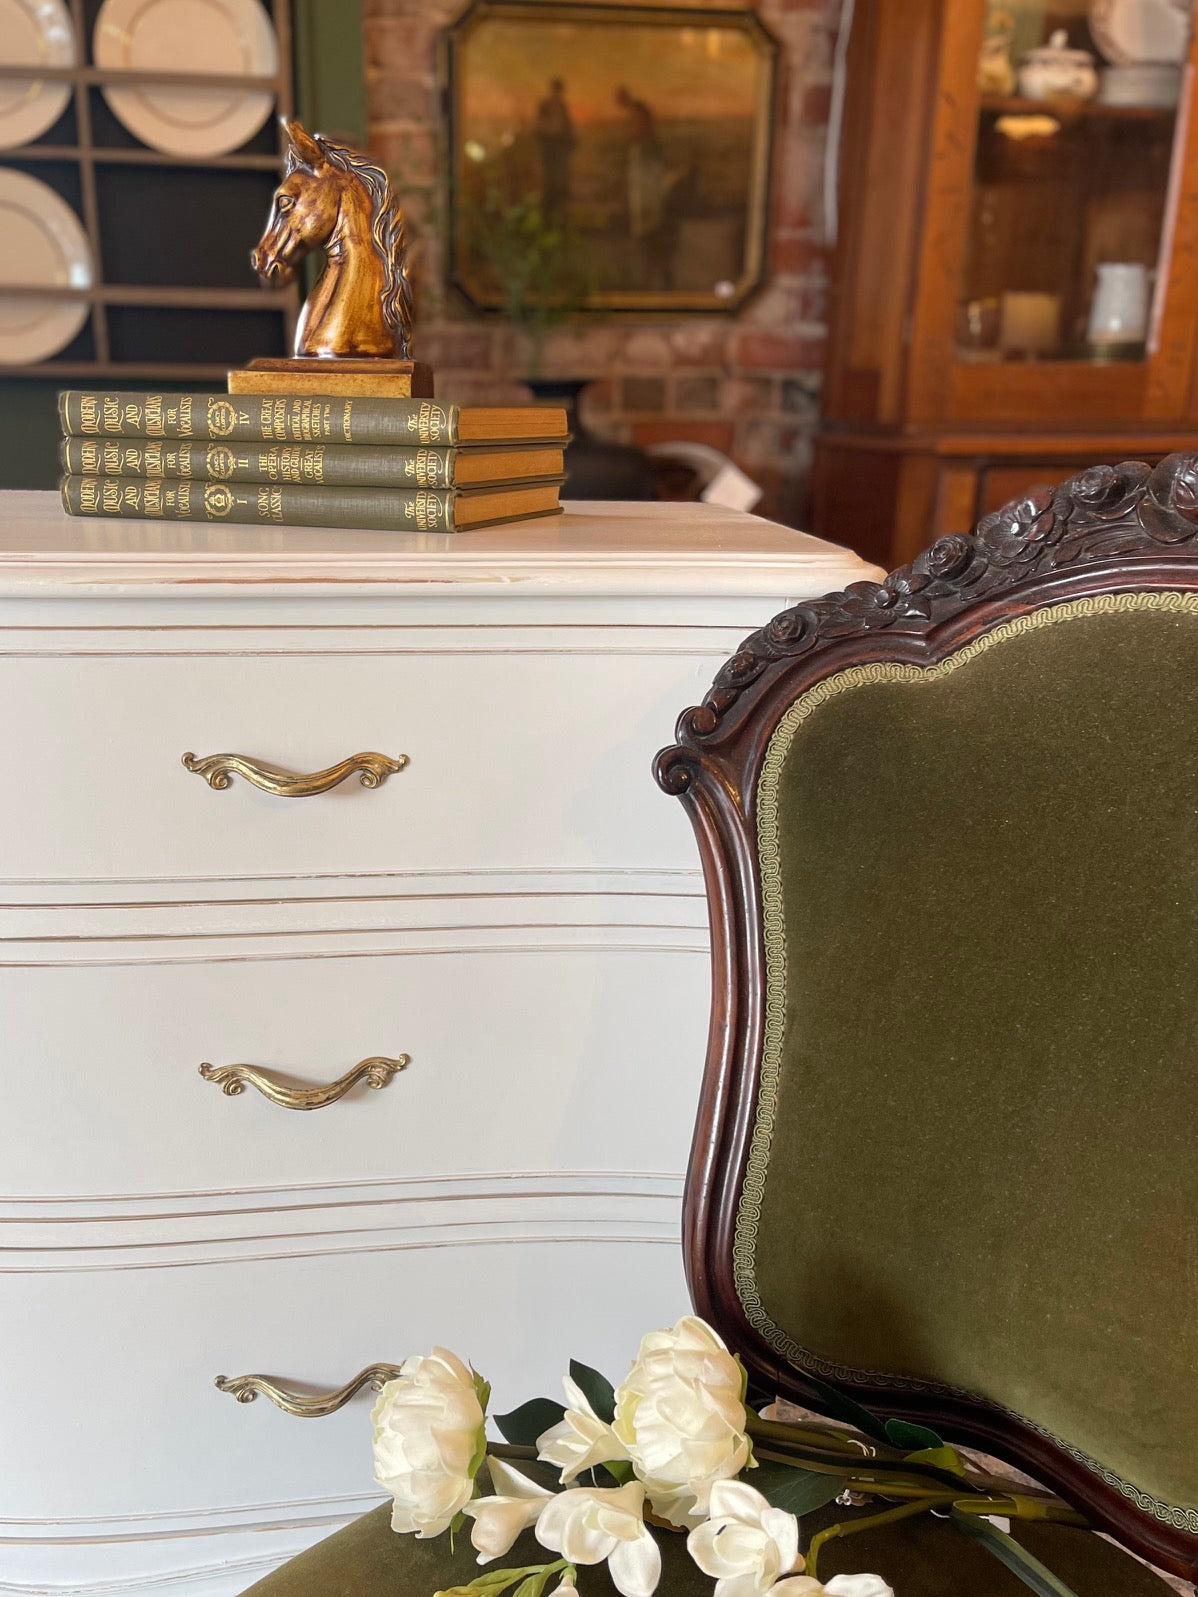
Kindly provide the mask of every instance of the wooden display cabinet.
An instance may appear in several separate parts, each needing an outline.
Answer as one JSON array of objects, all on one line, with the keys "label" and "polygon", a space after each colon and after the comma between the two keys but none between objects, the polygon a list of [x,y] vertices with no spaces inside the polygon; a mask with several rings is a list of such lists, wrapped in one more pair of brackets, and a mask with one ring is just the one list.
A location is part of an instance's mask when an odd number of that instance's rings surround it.
[{"label": "wooden display cabinet", "polygon": [[[1191,114],[1195,57],[1194,29],[1175,104],[1103,104],[1108,88],[1081,104],[982,93],[978,59],[998,6],[994,0],[858,0],[849,48],[841,175],[841,228],[834,274],[828,366],[813,482],[816,529],[889,566],[908,560],[937,535],[961,529],[1037,482],[1058,480],[1089,465],[1198,447],[1198,120]],[[1142,269],[1149,310],[1142,337],[1112,344],[1110,326],[1094,328],[1097,266],[1114,262]],[[1089,33],[1086,0],[1002,0],[1019,29],[1014,58],[1064,27],[1070,46],[1094,50],[1101,75],[1106,66]]]}]

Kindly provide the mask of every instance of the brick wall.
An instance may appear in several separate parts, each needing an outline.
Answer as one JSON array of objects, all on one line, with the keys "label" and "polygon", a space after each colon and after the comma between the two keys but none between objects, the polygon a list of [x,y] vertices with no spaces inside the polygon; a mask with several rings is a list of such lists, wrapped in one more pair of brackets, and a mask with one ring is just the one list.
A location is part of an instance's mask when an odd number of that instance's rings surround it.
[{"label": "brick wall", "polygon": [[[586,423],[605,436],[645,443],[683,437],[723,448],[767,490],[760,512],[797,525],[805,514],[806,484],[824,348],[827,263],[822,237],[821,188],[833,45],[841,0],[759,0],[756,9],[782,45],[766,284],[737,315],[584,319],[549,331],[544,358],[545,374],[599,379],[585,396]],[[521,342],[499,318],[476,316],[443,291],[436,218],[444,202],[438,181],[446,162],[436,96],[437,33],[463,9],[461,0],[366,0],[364,28],[371,147],[393,173],[419,238],[418,293],[418,355],[435,366],[439,396],[475,402],[523,401]]]}]

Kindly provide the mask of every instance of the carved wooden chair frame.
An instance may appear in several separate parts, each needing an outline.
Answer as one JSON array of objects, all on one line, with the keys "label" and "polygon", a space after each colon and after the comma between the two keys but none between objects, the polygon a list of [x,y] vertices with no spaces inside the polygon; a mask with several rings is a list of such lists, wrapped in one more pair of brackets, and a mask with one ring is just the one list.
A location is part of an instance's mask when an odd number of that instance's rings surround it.
[{"label": "carved wooden chair frame", "polygon": [[[684,1201],[683,1240],[688,1282],[697,1311],[716,1325],[747,1365],[752,1388],[819,1408],[818,1400],[747,1319],[733,1282],[733,1245],[737,1203],[749,1151],[763,1043],[764,954],[754,806],[764,755],[781,717],[801,692],[844,668],[880,660],[930,666],[1001,623],[1052,603],[1127,590],[1198,590],[1198,455],[1174,455],[1152,469],[1139,462],[1089,469],[1056,489],[1039,488],[983,519],[972,535],[949,535],[878,584],[864,582],[785,611],[747,639],[720,671],[702,705],[684,711],[676,727],[677,743],[659,753],[654,771],[662,789],[683,799],[698,837],[711,918],[713,986],[708,1052]],[[983,1401],[871,1385],[870,1405],[887,1415],[923,1422],[1021,1467],[1063,1495],[1133,1551],[1172,1573],[1193,1579],[1198,1569],[1198,1536],[1148,1516],[1049,1437]]]}]

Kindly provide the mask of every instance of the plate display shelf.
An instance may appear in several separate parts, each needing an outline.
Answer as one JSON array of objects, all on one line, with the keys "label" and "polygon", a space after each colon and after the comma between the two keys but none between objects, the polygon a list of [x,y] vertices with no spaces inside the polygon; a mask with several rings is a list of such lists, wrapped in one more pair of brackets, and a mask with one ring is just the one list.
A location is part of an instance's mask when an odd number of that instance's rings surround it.
[{"label": "plate display shelf", "polygon": [[[70,381],[223,383],[229,365],[254,355],[289,351],[299,304],[297,287],[265,291],[254,283],[247,260],[283,162],[274,117],[294,111],[291,0],[263,0],[277,41],[277,70],[271,75],[106,68],[95,65],[93,39],[100,0],[66,0],[76,41],[75,65],[0,65],[0,83],[33,79],[66,85],[71,93],[61,117],[36,140],[0,149],[0,168],[25,172],[48,184],[77,212],[95,263],[91,287],[53,287],[54,301],[83,301],[89,313],[83,331],[59,354],[30,364],[0,364],[0,376],[58,377]],[[173,155],[140,142],[123,126],[103,97],[104,90],[147,86],[258,91],[270,94],[274,109],[259,132],[230,154]],[[4,297],[45,301],[49,296],[45,283],[4,283]],[[218,259],[194,248],[190,230],[215,241]],[[154,227],[137,238],[137,219],[153,218]],[[170,225],[178,217],[186,224],[179,232]],[[236,256],[247,261],[242,274]]]}]

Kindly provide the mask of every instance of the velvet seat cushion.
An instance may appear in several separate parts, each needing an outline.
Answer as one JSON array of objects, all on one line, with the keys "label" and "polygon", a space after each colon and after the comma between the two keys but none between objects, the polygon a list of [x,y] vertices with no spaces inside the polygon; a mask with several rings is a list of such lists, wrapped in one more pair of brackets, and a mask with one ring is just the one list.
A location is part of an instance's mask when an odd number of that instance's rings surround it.
[{"label": "velvet seat cushion", "polygon": [[[390,1530],[390,1505],[382,1506],[322,1541],[250,1588],[244,1597],[429,1597],[451,1585],[464,1584],[481,1573],[466,1533],[458,1536],[452,1553],[447,1535],[425,1542]],[[837,1573],[870,1570],[885,1576],[898,1597],[1028,1597],[1028,1589],[985,1551],[940,1521],[905,1522],[828,1544],[819,1567],[824,1581]],[[1015,1527],[1015,1534],[1081,1597],[1173,1597],[1172,1587],[1120,1550],[1087,1532],[1043,1525]],[[659,1533],[664,1562],[658,1597],[711,1597],[715,1584],[690,1561],[682,1535]],[[527,1532],[505,1558],[486,1568],[541,1564],[553,1558]],[[603,1566],[579,1569],[579,1597],[618,1597]],[[833,1508],[804,1524],[804,1528],[846,1517],[843,1510]]]},{"label": "velvet seat cushion", "polygon": [[752,1155],[737,1214],[736,1285],[750,1320],[791,1363],[860,1389],[897,1378],[920,1389],[961,1389],[1030,1419],[1146,1512],[1198,1532],[1198,1044],[1198,596],[1129,593],[1064,605],[1007,622],[929,671],[899,664],[845,670],[797,699],[774,732],[757,793],[767,973],[766,1032]]}]

